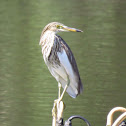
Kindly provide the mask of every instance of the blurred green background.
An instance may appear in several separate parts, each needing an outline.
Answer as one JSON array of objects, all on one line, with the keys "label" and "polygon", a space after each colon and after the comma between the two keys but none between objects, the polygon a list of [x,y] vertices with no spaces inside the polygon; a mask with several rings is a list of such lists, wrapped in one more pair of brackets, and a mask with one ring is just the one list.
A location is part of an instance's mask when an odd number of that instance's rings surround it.
[{"label": "blurred green background", "polygon": [[[106,118],[108,113],[113,107],[120,106],[126,107],[126,0],[1,0],[0,3],[0,126],[50,126],[52,121],[51,111],[53,104],[53,100],[57,98],[58,89],[56,80],[50,74],[43,60],[41,52],[41,48],[39,45],[40,34],[45,25],[51,22],[56,21],[60,22],[68,26],[77,28],[83,30],[83,33],[76,33],[68,32],[59,34],[68,44],[73,52],[79,68],[81,78],[84,85],[84,93],[75,99],[73,99],[66,93],[63,100],[66,104],[66,108],[64,111],[64,121],[71,115],[80,115],[86,118],[94,126],[101,126],[106,124]],[[83,125],[82,121],[75,120],[72,126],[79,126]]]}]

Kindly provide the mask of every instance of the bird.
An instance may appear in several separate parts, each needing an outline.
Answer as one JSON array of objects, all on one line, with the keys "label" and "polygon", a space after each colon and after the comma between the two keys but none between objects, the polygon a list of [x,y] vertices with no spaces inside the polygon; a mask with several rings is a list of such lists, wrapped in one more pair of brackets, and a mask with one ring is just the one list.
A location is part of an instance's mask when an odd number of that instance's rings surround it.
[{"label": "bird", "polygon": [[[39,44],[41,47],[41,49],[43,56],[44,61],[53,77],[55,78],[58,83],[59,92],[58,93],[58,99],[61,100],[62,100],[63,97],[65,92],[67,92],[72,98],[76,98],[83,90],[83,86],[81,81],[80,76],[76,62],[76,61],[72,52],[70,48],[67,44],[57,33],[60,32],[72,31],[73,32],[83,32],[83,31],[78,29],[69,27],[61,23],[57,22],[52,22],[48,24],[47,24],[42,31],[40,38]],[[63,87],[63,90],[61,94],[61,91],[61,87]]]}]

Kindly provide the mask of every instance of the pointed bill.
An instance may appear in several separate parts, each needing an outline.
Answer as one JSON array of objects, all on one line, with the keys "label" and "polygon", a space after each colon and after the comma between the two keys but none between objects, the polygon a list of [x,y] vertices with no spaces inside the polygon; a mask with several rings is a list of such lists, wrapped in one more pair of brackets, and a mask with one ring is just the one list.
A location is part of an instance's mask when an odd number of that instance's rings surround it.
[{"label": "pointed bill", "polygon": [[78,32],[83,32],[83,31],[78,29],[65,26],[62,28],[67,31]]}]

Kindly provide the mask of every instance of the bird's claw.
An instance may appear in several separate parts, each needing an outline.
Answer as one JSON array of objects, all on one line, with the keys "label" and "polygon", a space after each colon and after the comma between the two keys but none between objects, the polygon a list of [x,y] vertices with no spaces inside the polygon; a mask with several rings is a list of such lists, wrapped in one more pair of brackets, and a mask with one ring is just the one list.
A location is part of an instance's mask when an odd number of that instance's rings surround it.
[{"label": "bird's claw", "polygon": [[57,104],[59,104],[61,100],[59,99],[58,99],[54,100],[54,102],[52,112],[52,116],[56,116],[57,114]]}]

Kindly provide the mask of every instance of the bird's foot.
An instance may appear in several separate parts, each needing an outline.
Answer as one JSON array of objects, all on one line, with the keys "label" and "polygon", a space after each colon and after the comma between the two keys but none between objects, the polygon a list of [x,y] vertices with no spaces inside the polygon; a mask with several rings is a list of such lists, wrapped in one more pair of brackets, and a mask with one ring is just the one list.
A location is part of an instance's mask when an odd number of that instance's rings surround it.
[{"label": "bird's foot", "polygon": [[52,116],[54,116],[54,118],[57,114],[57,105],[60,103],[61,99],[58,99],[54,100],[54,102],[52,112]]}]

